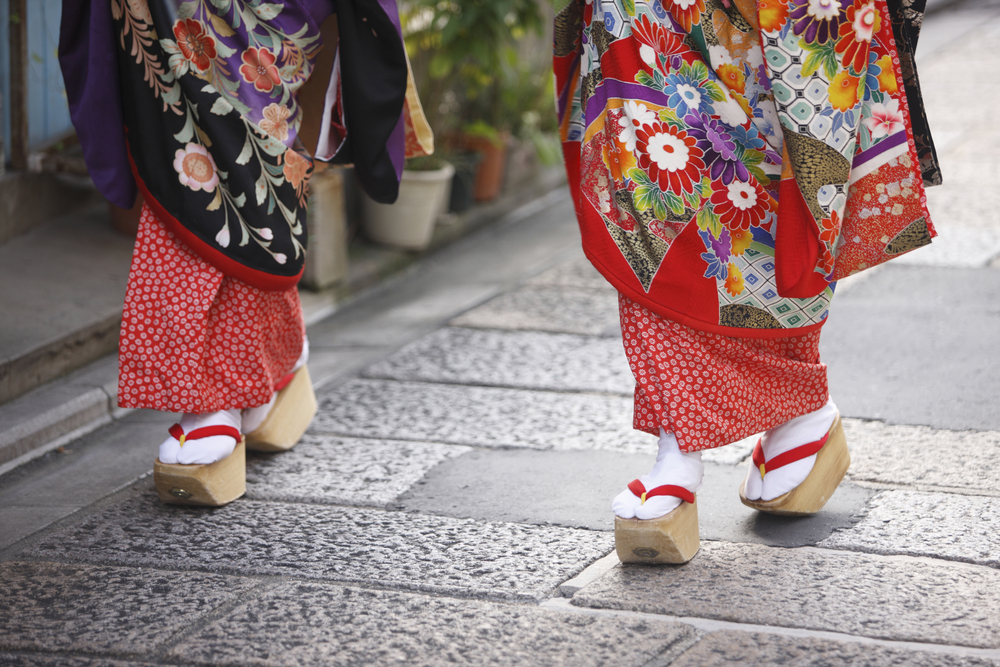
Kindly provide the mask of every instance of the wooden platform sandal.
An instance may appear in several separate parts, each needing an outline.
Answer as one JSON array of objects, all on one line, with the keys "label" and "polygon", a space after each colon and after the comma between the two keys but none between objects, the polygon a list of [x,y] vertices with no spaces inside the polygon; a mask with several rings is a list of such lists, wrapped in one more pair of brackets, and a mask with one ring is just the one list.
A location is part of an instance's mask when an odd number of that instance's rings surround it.
[{"label": "wooden platform sandal", "polygon": [[317,403],[307,366],[303,366],[296,371],[288,375],[276,386],[277,396],[271,409],[262,423],[252,432],[246,434],[246,447],[252,451],[271,452],[278,452],[290,450],[300,440],[317,412]]},{"label": "wooden platform sandal", "polygon": [[244,495],[246,488],[245,462],[246,458],[244,438],[237,429],[230,426],[209,426],[196,429],[186,435],[178,423],[169,428],[170,434],[179,441],[182,447],[185,442],[213,436],[230,436],[238,443],[230,456],[211,464],[163,464],[158,458],[154,465],[154,483],[161,502],[172,504],[210,506],[222,506]]},{"label": "wooden platform sandal", "polygon": [[626,519],[616,516],[615,525],[615,542],[618,558],[622,563],[682,564],[692,559],[700,548],[697,506],[695,494],[680,486],[672,485],[661,485],[648,492],[637,478],[627,486],[644,503],[648,497],[661,496],[674,496],[682,499],[682,503],[668,514],[656,519]]},{"label": "wooden platform sandal", "polygon": [[842,422],[838,414],[826,435],[820,440],[800,446],[765,462],[760,440],[753,451],[752,460],[760,471],[762,479],[766,473],[817,453],[816,462],[806,479],[797,487],[779,497],[766,501],[748,499],[745,494],[746,479],[740,484],[739,495],[743,504],[756,510],[772,514],[797,516],[815,514],[823,507],[838,487],[850,465],[851,461]]}]

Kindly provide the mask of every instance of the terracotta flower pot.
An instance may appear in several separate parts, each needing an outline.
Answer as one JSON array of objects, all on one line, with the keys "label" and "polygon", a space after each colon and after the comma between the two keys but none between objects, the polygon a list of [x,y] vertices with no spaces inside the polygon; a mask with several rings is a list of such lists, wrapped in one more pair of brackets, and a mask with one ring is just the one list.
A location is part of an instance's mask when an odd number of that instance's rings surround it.
[{"label": "terracotta flower pot", "polygon": [[496,143],[487,138],[481,137],[467,137],[465,143],[466,147],[481,153],[483,157],[477,170],[474,187],[474,198],[477,202],[490,201],[500,194],[503,183],[505,162],[507,151],[507,142],[505,137],[501,142]]}]

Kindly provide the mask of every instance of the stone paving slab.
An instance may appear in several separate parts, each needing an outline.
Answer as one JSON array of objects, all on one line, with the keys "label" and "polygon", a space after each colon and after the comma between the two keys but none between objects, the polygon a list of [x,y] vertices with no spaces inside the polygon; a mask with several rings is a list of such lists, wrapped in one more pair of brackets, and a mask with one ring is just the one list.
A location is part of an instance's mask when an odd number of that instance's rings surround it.
[{"label": "stone paving slab", "polygon": [[142,656],[223,605],[231,603],[255,585],[251,580],[204,573],[49,563],[8,562],[0,564],[0,649],[93,652]]},{"label": "stone paving slab", "polygon": [[601,290],[613,294],[617,292],[601,274],[597,271],[586,257],[581,257],[565,262],[543,272],[527,280],[524,284],[529,285],[563,286],[597,290]]},{"label": "stone paving slab", "polygon": [[409,345],[387,358],[365,369],[362,376],[374,378],[565,391],[588,391],[632,395],[635,383],[620,339],[527,331],[503,331],[448,327],[434,332]]},{"label": "stone paving slab", "polygon": [[673,663],[669,667],[718,667],[734,665],[769,665],[773,666],[794,665],[798,667],[830,667],[834,665],[849,665],[853,667],[995,667],[1000,664],[1000,660],[868,643],[832,640],[824,638],[791,636],[732,630],[724,630],[710,633]]},{"label": "stone paving slab", "polygon": [[891,557],[813,549],[783,549],[750,544],[703,542],[699,554],[687,565],[674,567],[621,566],[581,590],[571,600],[575,606],[618,609],[756,624],[838,632],[881,639],[935,643],[995,649],[1000,643],[1000,571],[965,564],[900,557]]},{"label": "stone paving slab", "polygon": [[[652,456],[598,451],[543,451],[515,449],[511,450],[477,450],[446,461],[429,472],[426,477],[401,496],[394,507],[417,512],[492,521],[509,521],[613,531],[612,500],[629,482],[650,469]],[[702,539],[760,543],[786,547],[814,545],[830,536],[836,530],[848,528],[858,521],[873,491],[848,483],[842,484],[821,512],[809,517],[781,517],[759,513],[741,504],[737,491],[746,472],[744,468],[707,463],[703,485],[698,492],[699,525]]]},{"label": "stone paving slab", "polygon": [[214,510],[163,506],[151,492],[103,509],[35,543],[27,553],[39,559],[151,567],[178,568],[228,573],[288,576],[352,583],[377,583],[381,586],[461,596],[535,601],[548,597],[554,588],[612,550],[612,536],[600,532],[455,519],[369,509],[241,500]]},{"label": "stone paving slab", "polygon": [[890,264],[837,300],[823,334],[821,354],[829,369],[830,390],[844,416],[955,430],[970,429],[1000,431],[1000,357],[996,353],[997,333],[1000,329],[1000,270],[896,266]]},{"label": "stone paving slab", "polygon": [[634,453],[639,452],[656,454],[656,440],[652,436],[632,430],[632,399],[622,396],[536,391],[379,380],[354,380],[319,395],[319,411],[309,432],[387,439],[415,440],[487,447],[524,447],[538,449],[602,449]]},{"label": "stone paving slab", "polygon": [[1000,498],[956,495],[944,493],[927,493],[905,490],[879,492],[870,502],[865,518],[850,528],[835,533],[819,544],[826,547],[884,554],[902,554],[960,561],[1000,568],[1000,533],[996,530],[1000,523]]},{"label": "stone paving slab", "polygon": [[849,477],[854,480],[912,485],[922,485],[971,490],[1000,496],[1000,431],[951,431],[919,426],[891,425],[876,421],[845,419],[844,424],[852,459]]},{"label": "stone paving slab", "polygon": [[699,633],[687,625],[665,621],[619,618],[605,618],[545,610],[538,607],[449,600],[395,592],[350,588],[307,582],[292,582],[266,593],[260,600],[240,607],[175,647],[168,656],[186,663],[223,663],[297,667],[301,665],[580,665],[632,665],[665,664],[695,641]]},{"label": "stone paving slab", "polygon": [[21,653],[17,654],[0,652],[0,665],[7,667],[153,667],[153,663],[118,660],[75,655],[57,654]]},{"label": "stone paving slab", "polygon": [[450,321],[455,326],[491,329],[532,330],[618,337],[620,333],[617,295],[615,291],[573,288],[564,286],[529,285],[504,293]]},{"label": "stone paving slab", "polygon": [[409,488],[435,466],[446,459],[470,451],[467,447],[434,443],[389,441],[363,438],[344,438],[326,435],[306,435],[293,450],[279,454],[249,454],[247,464],[247,497],[254,499],[383,507]]}]

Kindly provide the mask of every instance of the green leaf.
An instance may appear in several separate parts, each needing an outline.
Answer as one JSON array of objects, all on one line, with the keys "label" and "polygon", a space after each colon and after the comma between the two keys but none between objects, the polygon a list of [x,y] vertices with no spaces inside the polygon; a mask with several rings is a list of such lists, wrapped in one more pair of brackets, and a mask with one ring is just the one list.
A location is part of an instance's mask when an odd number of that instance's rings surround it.
[{"label": "green leaf", "polygon": [[191,0],[193,1],[184,2],[177,8],[177,15],[178,19],[188,19],[193,17],[197,8],[198,2]]},{"label": "green leaf", "polygon": [[194,122],[190,113],[186,115],[186,122],[180,131],[174,135],[174,139],[180,143],[185,144],[191,141],[194,135]]},{"label": "green leaf", "polygon": [[248,163],[252,154],[251,138],[248,131],[248,134],[241,152],[235,160],[237,164],[244,165]]},{"label": "green leaf", "polygon": [[211,108],[211,113],[222,116],[227,115],[234,110],[233,106],[223,97],[220,96],[216,99]]},{"label": "green leaf", "polygon": [[637,185],[652,186],[652,182],[649,178],[645,171],[637,167],[634,167],[629,169],[626,174],[630,180],[634,181]]},{"label": "green leaf", "polygon": [[245,205],[246,199],[246,193],[242,193],[237,197],[233,197],[233,202],[237,207],[241,208]]},{"label": "green leaf", "polygon": [[760,167],[753,165],[747,165],[748,171],[755,177],[762,187],[766,187],[770,184],[771,180]]},{"label": "green leaf", "polygon": [[708,94],[711,100],[718,102],[722,102],[726,100],[725,92],[722,89],[715,81],[709,81],[704,84],[703,88]]},{"label": "green leaf", "polygon": [[671,192],[666,193],[666,202],[672,212],[677,215],[682,215],[685,210],[684,204],[680,197]]},{"label": "green leaf", "polygon": [[657,88],[656,83],[654,77],[644,70],[640,70],[635,76],[635,81],[640,84],[644,86],[652,88]]},{"label": "green leaf", "polygon": [[634,0],[621,0],[622,7],[629,17],[634,17],[636,13],[635,3]]},{"label": "green leaf", "polygon": [[697,212],[696,219],[696,223],[699,229],[703,231],[708,231],[712,234],[714,238],[718,239],[722,232],[722,227],[720,218],[715,214],[712,205],[707,205]]},{"label": "green leaf", "polygon": [[660,120],[669,124],[669,125],[683,129],[684,125],[673,109],[668,108],[660,109],[659,116]]},{"label": "green leaf", "polygon": [[653,202],[653,208],[654,216],[659,220],[664,220],[667,216],[667,211],[664,202],[664,196],[662,192],[658,192]]},{"label": "green leaf", "polygon": [[829,80],[836,76],[839,65],[835,50],[836,42],[832,39],[823,45],[806,43],[803,37],[800,41],[800,45],[808,54],[803,63],[801,72],[803,77],[811,77],[822,67]]},{"label": "green leaf", "polygon": [[260,178],[255,182],[255,190],[256,202],[258,206],[263,203],[267,195],[267,186],[265,173],[262,171]]},{"label": "green leaf", "polygon": [[256,6],[251,6],[252,11],[262,20],[272,20],[278,16],[282,10],[282,5],[275,3],[262,3]]},{"label": "green leaf", "polygon": [[633,204],[637,210],[642,211],[647,210],[653,206],[658,194],[655,188],[651,186],[639,186],[632,192]]}]

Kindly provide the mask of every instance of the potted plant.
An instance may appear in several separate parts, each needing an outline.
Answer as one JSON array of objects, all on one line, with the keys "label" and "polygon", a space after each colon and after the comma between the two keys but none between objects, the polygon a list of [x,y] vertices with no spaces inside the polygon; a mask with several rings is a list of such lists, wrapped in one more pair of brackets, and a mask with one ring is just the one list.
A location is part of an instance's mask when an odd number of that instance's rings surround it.
[{"label": "potted plant", "polygon": [[454,167],[436,155],[408,159],[401,178],[398,198],[394,204],[381,204],[363,194],[362,201],[362,230],[367,238],[378,243],[409,250],[423,250],[430,244],[435,224],[439,215],[447,208]]},{"label": "potted plant", "polygon": [[[538,0],[465,0],[459,3],[436,0],[410,0],[403,13],[407,45],[419,89],[432,129],[453,150],[471,149],[483,154],[476,177],[475,200],[484,201],[497,196],[503,183],[504,163],[510,133],[521,110],[513,114],[503,107],[503,90],[510,82],[511,65],[519,61],[518,41],[530,33],[541,33],[546,10]],[[548,70],[550,56],[546,56],[543,67]]]}]

